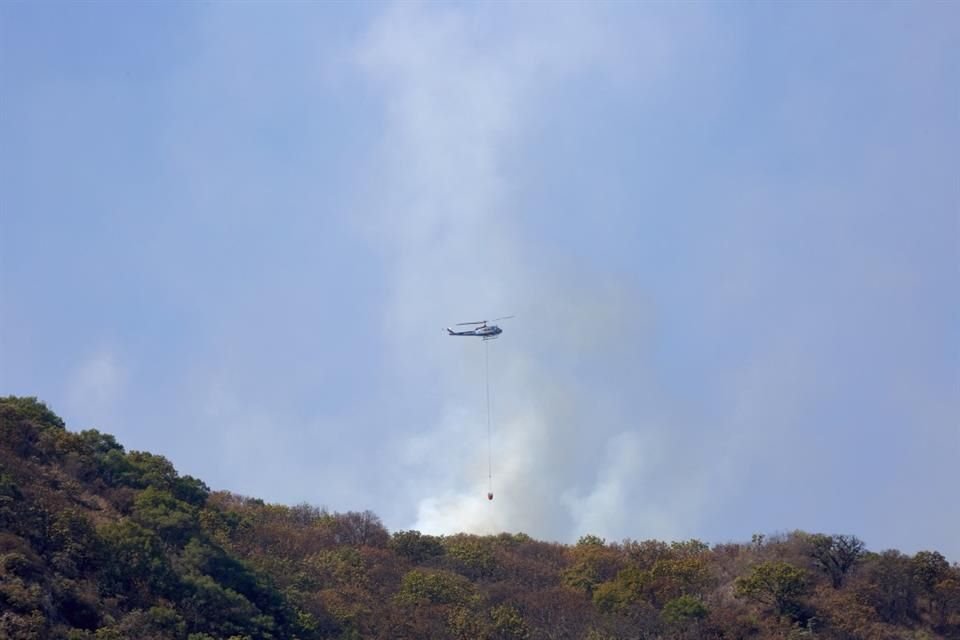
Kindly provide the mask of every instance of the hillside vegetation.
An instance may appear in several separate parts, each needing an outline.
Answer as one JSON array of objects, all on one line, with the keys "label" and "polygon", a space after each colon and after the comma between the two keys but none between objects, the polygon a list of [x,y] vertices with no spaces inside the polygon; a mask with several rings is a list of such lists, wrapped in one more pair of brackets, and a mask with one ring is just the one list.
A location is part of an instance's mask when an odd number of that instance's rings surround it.
[{"label": "hillside vegetation", "polygon": [[766,537],[757,535],[748,543],[709,546],[699,541],[627,540],[615,543],[586,535],[573,546],[536,541],[523,534],[429,536],[416,531],[388,532],[372,512],[333,513],[305,505],[289,507],[211,490],[200,480],[182,475],[162,456],[126,450],[112,436],[93,430],[71,433],[59,417],[34,398],[0,398],[0,638],[140,639],[155,640],[374,638],[538,639],[741,638],[917,639],[960,638],[960,569],[934,550],[905,555],[894,550],[871,552],[855,536],[794,533]]}]

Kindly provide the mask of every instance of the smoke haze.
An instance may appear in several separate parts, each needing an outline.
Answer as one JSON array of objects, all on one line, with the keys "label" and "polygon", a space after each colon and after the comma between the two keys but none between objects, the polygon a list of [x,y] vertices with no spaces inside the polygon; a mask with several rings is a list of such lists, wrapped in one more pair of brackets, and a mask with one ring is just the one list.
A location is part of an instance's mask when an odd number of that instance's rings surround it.
[{"label": "smoke haze", "polygon": [[[957,9],[954,5],[810,5],[492,4],[399,2],[351,4],[269,3],[148,5],[0,4],[0,194],[0,392],[40,396],[75,429],[94,427],[113,433],[129,448],[153,451],[215,487],[289,504],[303,501],[341,511],[371,509],[393,530],[413,527],[433,533],[515,531],[571,543],[580,535],[747,540],[752,533],[794,529],[857,534],[872,548],[935,549],[959,559],[954,487],[960,485],[960,230]],[[513,314],[500,339],[487,343],[444,335],[449,324]],[[488,463],[484,359],[489,348],[494,502],[486,501]]]}]

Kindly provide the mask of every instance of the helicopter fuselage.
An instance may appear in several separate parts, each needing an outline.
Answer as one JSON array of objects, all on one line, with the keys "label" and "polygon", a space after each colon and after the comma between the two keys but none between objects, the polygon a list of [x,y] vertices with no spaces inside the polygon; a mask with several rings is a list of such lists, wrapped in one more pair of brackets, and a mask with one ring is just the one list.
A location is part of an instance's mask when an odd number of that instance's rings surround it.
[{"label": "helicopter fuselage", "polygon": [[485,339],[492,339],[502,333],[502,329],[495,325],[486,325],[472,330],[457,332],[448,327],[447,329],[448,335],[455,336],[477,337],[481,337]]}]

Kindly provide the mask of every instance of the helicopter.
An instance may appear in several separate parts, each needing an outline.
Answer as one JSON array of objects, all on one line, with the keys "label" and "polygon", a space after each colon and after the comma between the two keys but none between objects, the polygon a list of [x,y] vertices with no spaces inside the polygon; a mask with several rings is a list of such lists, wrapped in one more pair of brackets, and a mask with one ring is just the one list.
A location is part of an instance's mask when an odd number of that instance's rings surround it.
[{"label": "helicopter", "polygon": [[492,322],[508,319],[515,317],[511,315],[498,318],[488,321],[488,320],[458,323],[454,326],[464,326],[477,325],[475,328],[461,331],[455,331],[448,326],[446,330],[449,336],[458,336],[481,337],[484,341],[488,340],[495,339],[502,333],[502,329]]}]

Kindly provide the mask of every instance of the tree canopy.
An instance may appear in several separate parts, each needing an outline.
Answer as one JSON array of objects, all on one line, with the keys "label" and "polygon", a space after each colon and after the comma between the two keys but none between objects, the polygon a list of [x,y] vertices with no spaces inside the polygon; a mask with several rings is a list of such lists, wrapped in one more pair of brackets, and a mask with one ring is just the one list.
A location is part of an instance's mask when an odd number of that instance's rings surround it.
[{"label": "tree canopy", "polygon": [[832,639],[960,638],[960,568],[932,549],[909,556],[894,550],[870,552],[856,536],[797,532],[754,536],[751,542],[709,545],[701,541],[626,540],[614,543],[587,533],[572,545],[537,541],[522,533],[432,536],[414,530],[389,532],[377,516],[369,511],[338,513],[310,505],[284,506],[210,489],[200,480],[179,474],[169,460],[149,452],[128,451],[110,435],[91,430],[72,433],[55,413],[35,398],[0,398],[0,638],[72,640],[184,640],[416,638],[500,639],[783,638],[811,635]]}]

